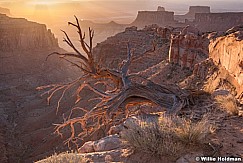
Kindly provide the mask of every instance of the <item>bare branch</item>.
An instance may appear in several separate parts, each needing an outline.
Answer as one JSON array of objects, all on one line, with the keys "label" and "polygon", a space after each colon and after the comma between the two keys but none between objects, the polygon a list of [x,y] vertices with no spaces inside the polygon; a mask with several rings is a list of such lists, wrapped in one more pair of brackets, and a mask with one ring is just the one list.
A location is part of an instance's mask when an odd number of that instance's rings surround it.
[{"label": "bare branch", "polygon": [[82,56],[71,53],[64,53],[54,52],[50,54],[46,57],[46,59],[47,61],[49,57],[53,55],[65,56],[77,58],[81,59],[84,63],[88,62],[87,58],[86,58]]},{"label": "bare branch", "polygon": [[65,31],[61,30],[64,34],[65,34],[66,38],[64,38],[64,41],[77,53],[80,57],[83,56],[81,57],[86,58],[87,62],[89,60],[83,55],[81,53],[74,45],[70,39],[68,35]]},{"label": "bare branch", "polygon": [[85,64],[81,63],[81,66],[69,60],[63,57],[61,58],[68,62],[82,70],[85,74],[90,74],[91,72],[82,67],[82,65],[83,65],[87,66]]},{"label": "bare branch", "polygon": [[123,61],[122,65],[121,70],[122,79],[124,87],[127,87],[131,82],[127,76],[128,76],[128,70],[131,63],[131,54],[132,56],[131,52],[131,48],[129,42],[127,45],[128,54],[127,55],[127,60]]}]

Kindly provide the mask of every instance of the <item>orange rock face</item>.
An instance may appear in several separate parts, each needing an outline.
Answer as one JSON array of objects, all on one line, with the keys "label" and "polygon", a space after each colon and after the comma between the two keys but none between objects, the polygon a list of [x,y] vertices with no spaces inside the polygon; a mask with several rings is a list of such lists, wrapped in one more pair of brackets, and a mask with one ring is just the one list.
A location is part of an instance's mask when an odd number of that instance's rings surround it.
[{"label": "orange rock face", "polygon": [[207,49],[208,49],[207,39],[200,35],[199,36],[199,32],[197,29],[190,26],[186,26],[180,33],[181,34],[173,35],[171,37],[170,47],[169,54],[169,62],[178,64],[183,68],[188,68],[192,69],[196,63],[200,62],[202,60],[201,57],[205,59],[208,55]]},{"label": "orange rock face", "polygon": [[220,66],[224,68],[228,71],[229,75],[231,78],[231,83],[241,92],[243,92],[243,42],[242,38],[243,34],[243,31],[231,31],[234,33],[231,33],[225,36],[219,37],[212,41],[211,42],[209,46],[209,57],[212,58],[215,64]]}]

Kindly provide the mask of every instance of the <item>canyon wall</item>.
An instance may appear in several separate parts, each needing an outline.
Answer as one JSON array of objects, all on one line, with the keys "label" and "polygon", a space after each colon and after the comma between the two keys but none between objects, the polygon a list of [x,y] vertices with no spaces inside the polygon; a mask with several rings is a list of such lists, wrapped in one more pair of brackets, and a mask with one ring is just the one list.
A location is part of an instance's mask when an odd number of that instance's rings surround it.
[{"label": "canyon wall", "polygon": [[[96,36],[94,39],[94,43],[102,42],[108,37],[113,36],[118,33],[124,31],[125,28],[135,26],[142,30],[146,26],[153,25],[151,24],[156,24],[161,27],[180,27],[184,28],[188,25],[193,26],[197,28],[202,32],[220,31],[224,31],[236,25],[243,24],[243,13],[239,12],[240,13],[210,13],[210,6],[189,6],[189,12],[184,15],[174,15],[174,12],[166,11],[164,7],[158,6],[157,11],[138,11],[137,17],[132,23],[128,24],[120,24],[113,22],[103,24],[99,23],[94,23],[90,21],[84,20],[86,21],[81,21],[82,26],[84,29],[88,29],[88,27],[92,27],[95,30]],[[62,48],[67,46],[61,42]]]},{"label": "canyon wall", "polygon": [[158,26],[152,25],[140,30],[136,28],[138,27],[127,27],[124,32],[119,33],[114,36],[108,38],[104,42],[98,43],[96,47],[94,48],[95,60],[100,63],[102,67],[108,67],[112,69],[119,69],[119,64],[124,60],[127,58],[127,43],[129,42],[135,58],[138,58],[144,55],[145,53],[155,51],[168,41],[168,40],[164,38],[160,35],[157,32],[157,30]]},{"label": "canyon wall", "polygon": [[191,18],[195,18],[195,14],[198,13],[210,13],[210,7],[208,6],[190,6],[189,8],[189,12],[186,14],[184,15]]},{"label": "canyon wall", "polygon": [[57,40],[51,32],[51,30],[47,29],[46,25],[28,21],[26,19],[22,18],[11,18],[3,14],[0,14],[0,37],[1,35],[0,44],[0,51],[8,52],[15,51],[24,50],[28,50],[35,49],[33,50],[48,49],[58,47],[58,42]]},{"label": "canyon wall", "polygon": [[195,18],[195,14],[198,13],[210,13],[210,7],[208,6],[190,6],[189,8],[189,12],[184,15],[174,15],[175,19],[176,20],[180,22],[185,22],[189,20],[189,21],[193,21]]},{"label": "canyon wall", "polygon": [[206,31],[204,32],[211,31],[225,31],[230,28],[238,25],[243,24],[243,12],[229,12],[227,13],[196,13],[195,16],[195,21],[191,24],[193,24],[202,31]]},{"label": "canyon wall", "polygon": [[137,16],[134,22],[128,25],[129,26],[138,26],[136,27],[142,28],[147,25],[156,24],[163,27],[166,26],[181,27],[185,27],[188,25],[194,26],[203,32],[221,31],[225,31],[230,28],[238,25],[243,24],[243,12],[236,12],[214,13],[210,13],[210,7],[208,6],[190,6],[189,11],[187,14],[183,15],[174,15],[174,12],[164,11],[163,12],[164,8],[160,7],[159,7],[157,11],[139,11]]},{"label": "canyon wall", "polygon": [[215,64],[226,70],[225,73],[222,78],[229,81],[230,83],[234,85],[238,94],[238,96],[242,96],[243,90],[243,31],[231,30],[234,32],[227,34],[229,35],[219,37],[214,40],[212,40],[209,46],[209,57],[212,58]]},{"label": "canyon wall", "polygon": [[41,93],[36,90],[36,87],[55,83],[67,82],[75,78],[80,74],[75,74],[75,68],[71,67],[68,63],[56,56],[52,56],[46,61],[47,55],[55,51],[59,52],[63,52],[65,51],[58,47],[57,41],[51,31],[46,29],[45,25],[27,21],[26,19],[10,18],[4,15],[1,15],[0,21],[0,116],[0,128],[0,147],[1,149],[0,162],[16,162],[17,159],[20,162],[32,162],[45,157],[56,151],[60,151],[59,146],[64,149],[62,141],[59,137],[53,136],[54,127],[52,123],[60,123],[61,119],[57,116],[54,102],[49,107],[47,104],[46,97],[41,97]]}]

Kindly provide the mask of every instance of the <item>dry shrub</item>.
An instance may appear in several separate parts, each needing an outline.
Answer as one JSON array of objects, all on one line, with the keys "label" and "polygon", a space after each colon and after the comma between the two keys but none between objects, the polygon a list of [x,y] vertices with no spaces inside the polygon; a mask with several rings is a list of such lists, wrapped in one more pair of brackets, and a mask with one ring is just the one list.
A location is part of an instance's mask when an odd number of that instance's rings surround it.
[{"label": "dry shrub", "polygon": [[224,95],[220,95],[215,97],[214,98],[220,107],[222,109],[228,113],[230,115],[238,115],[239,110],[238,109],[237,105],[236,100],[232,95],[222,96]]},{"label": "dry shrub", "polygon": [[178,122],[174,125],[173,130],[175,131],[173,131],[177,138],[184,144],[203,144],[205,139],[207,135],[213,131],[212,126],[209,121],[207,116],[204,116],[201,120],[197,122],[193,122],[190,120],[188,120],[180,118],[177,117],[176,119]]},{"label": "dry shrub", "polygon": [[79,154],[75,153],[72,153],[66,152],[65,153],[57,154],[55,154],[51,156],[46,159],[36,162],[37,163],[86,163],[90,161],[86,158],[85,158]]},{"label": "dry shrub", "polygon": [[176,116],[161,116],[157,122],[146,122],[146,119],[136,124],[132,129],[127,129],[123,135],[123,137],[135,150],[147,153],[162,158],[160,157],[166,156],[172,159],[175,159],[181,156],[189,150],[202,144],[205,143],[206,137],[211,131],[211,125],[208,120],[206,116],[201,120],[197,122],[193,122]]}]

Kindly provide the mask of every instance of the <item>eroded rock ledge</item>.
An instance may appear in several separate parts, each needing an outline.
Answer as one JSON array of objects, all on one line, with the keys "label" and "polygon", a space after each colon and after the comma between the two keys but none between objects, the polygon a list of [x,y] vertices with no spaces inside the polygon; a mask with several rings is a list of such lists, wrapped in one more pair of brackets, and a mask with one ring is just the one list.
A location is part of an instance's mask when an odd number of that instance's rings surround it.
[{"label": "eroded rock ledge", "polygon": [[214,40],[211,40],[211,42],[209,46],[209,57],[212,58],[215,64],[216,65],[226,70],[224,76],[225,80],[227,80],[236,88],[237,94],[238,97],[242,96],[243,90],[243,39],[243,32],[242,28],[238,27],[234,27],[226,32],[227,34],[224,36],[219,37]]}]

